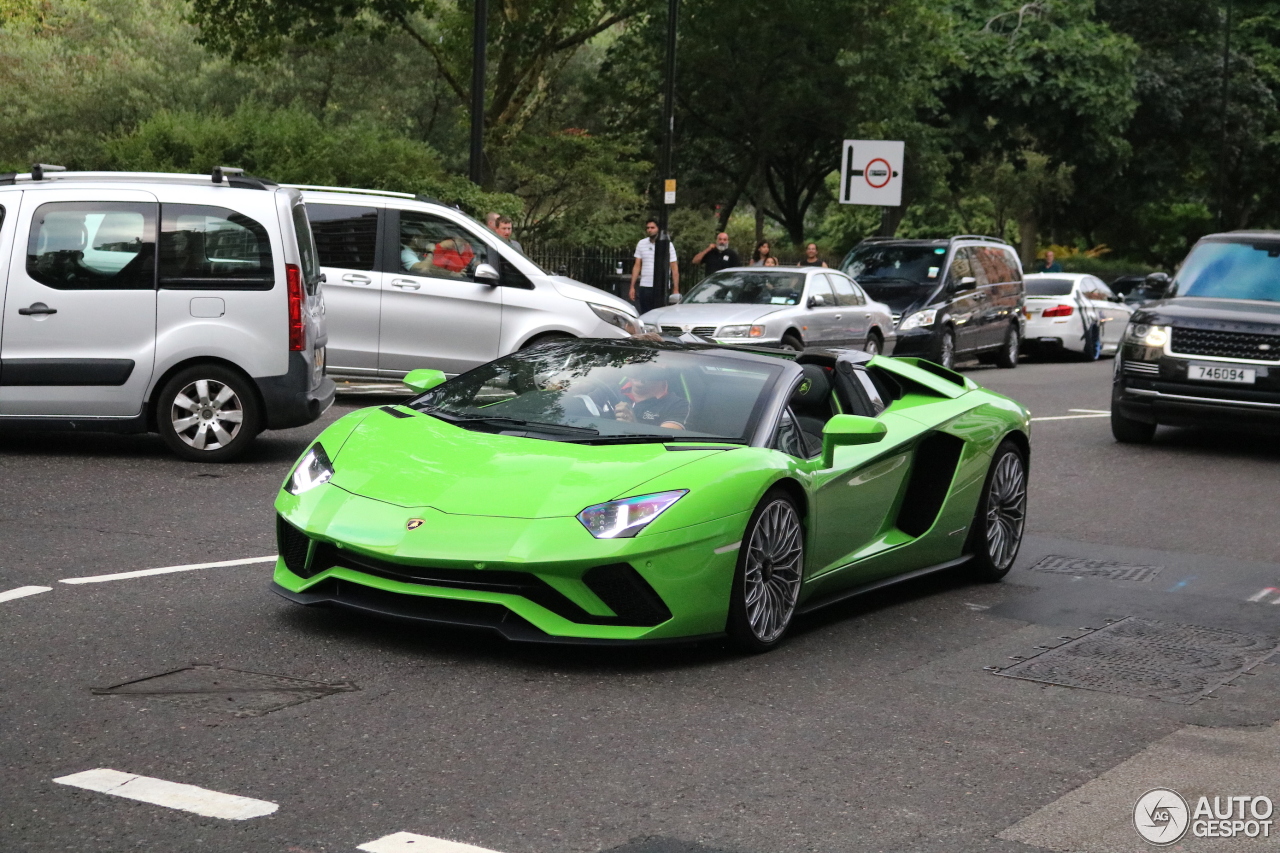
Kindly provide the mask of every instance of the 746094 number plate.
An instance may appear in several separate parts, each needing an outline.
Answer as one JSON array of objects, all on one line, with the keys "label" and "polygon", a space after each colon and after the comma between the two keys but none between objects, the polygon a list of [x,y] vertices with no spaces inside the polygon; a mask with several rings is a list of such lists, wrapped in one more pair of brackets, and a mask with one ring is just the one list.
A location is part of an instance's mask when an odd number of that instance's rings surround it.
[{"label": "746094 number plate", "polygon": [[1243,384],[1256,384],[1256,370],[1252,368],[1239,367],[1217,364],[1191,363],[1188,367],[1188,379],[1195,381],[1224,382]]}]

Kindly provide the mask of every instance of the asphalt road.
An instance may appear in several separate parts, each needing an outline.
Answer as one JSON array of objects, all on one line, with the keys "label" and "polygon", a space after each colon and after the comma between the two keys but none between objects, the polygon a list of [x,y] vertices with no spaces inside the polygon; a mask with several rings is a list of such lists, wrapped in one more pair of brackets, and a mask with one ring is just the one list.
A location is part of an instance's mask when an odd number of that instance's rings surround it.
[{"label": "asphalt road", "polygon": [[[1151,447],[1117,446],[1107,424],[1111,362],[1026,364],[1014,371],[974,368],[970,377],[1029,404],[1035,418],[1028,534],[1015,570],[1001,584],[974,586],[959,576],[935,577],[864,597],[801,622],[783,649],[748,658],[715,644],[642,651],[538,648],[295,607],[267,592],[268,562],[82,584],[61,579],[274,555],[271,500],[291,462],[323,424],[369,400],[343,398],[319,425],[262,436],[245,461],[198,467],[171,458],[157,438],[83,435],[0,437],[0,593],[30,585],[53,589],[0,604],[0,851],[346,851],[402,831],[506,853],[781,853],[785,851],[946,851],[1123,850],[1138,842],[1127,821],[1140,787],[1195,785],[1196,773],[1245,773],[1253,736],[1280,719],[1280,668],[1262,665],[1206,698],[1185,704],[996,676],[991,670],[1114,620],[1149,619],[1254,635],[1280,635],[1280,531],[1274,506],[1280,471],[1280,439],[1162,429]],[[233,821],[70,787],[53,779],[104,767],[276,804],[267,816]],[[264,714],[235,715],[263,700],[263,680],[237,670],[344,685],[342,690]],[[198,664],[164,689],[190,692],[125,696],[92,691]],[[1222,745],[1195,755],[1187,732],[1221,731],[1243,738],[1237,754]],[[278,705],[307,695],[308,684],[271,679]],[[1188,839],[1181,850],[1256,849],[1262,843],[1232,840],[1233,848]],[[1258,793],[1280,800],[1280,780],[1261,772]],[[443,851],[425,841],[393,846],[384,849]]]}]

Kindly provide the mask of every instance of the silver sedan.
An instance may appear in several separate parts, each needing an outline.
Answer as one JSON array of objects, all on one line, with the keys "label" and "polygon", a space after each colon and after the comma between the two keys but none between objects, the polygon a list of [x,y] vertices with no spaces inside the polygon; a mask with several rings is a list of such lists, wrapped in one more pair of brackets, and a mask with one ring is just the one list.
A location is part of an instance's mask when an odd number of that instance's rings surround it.
[{"label": "silver sedan", "polygon": [[889,307],[870,299],[854,280],[840,272],[828,268],[738,267],[719,271],[693,287],[679,304],[651,310],[640,318],[648,331],[670,335],[692,334],[726,344],[766,346],[800,351],[807,347],[855,347],[874,353],[891,354],[896,337]]}]

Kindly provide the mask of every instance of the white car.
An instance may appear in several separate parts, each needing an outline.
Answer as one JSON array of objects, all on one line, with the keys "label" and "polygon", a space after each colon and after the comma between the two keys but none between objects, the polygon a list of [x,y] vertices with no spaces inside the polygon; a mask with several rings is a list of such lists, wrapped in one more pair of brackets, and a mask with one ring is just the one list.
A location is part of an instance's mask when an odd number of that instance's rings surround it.
[{"label": "white car", "polygon": [[397,380],[413,369],[430,368],[456,375],[529,345],[557,338],[625,338],[642,330],[634,307],[620,298],[568,278],[548,273],[493,232],[455,208],[402,193],[295,185],[302,192],[326,283],[324,289],[328,335],[328,375],[348,379]]},{"label": "white car", "polygon": [[1024,276],[1026,291],[1025,310],[1027,318],[1024,349],[1036,353],[1067,351],[1092,361],[1103,355],[1115,355],[1119,348],[1122,334],[1135,307],[1125,304],[1097,276],[1075,273],[1044,273]]}]

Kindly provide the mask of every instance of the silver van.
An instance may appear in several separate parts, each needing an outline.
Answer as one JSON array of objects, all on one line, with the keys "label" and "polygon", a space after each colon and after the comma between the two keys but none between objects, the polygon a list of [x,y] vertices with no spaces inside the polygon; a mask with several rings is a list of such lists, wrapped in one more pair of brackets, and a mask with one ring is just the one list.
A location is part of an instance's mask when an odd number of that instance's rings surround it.
[{"label": "silver van", "polygon": [[300,192],[220,167],[210,175],[69,172],[38,165],[28,174],[0,174],[0,429],[158,432],[175,454],[192,461],[223,462],[239,455],[261,430],[296,427],[317,420],[333,401],[335,384],[325,376],[325,334],[320,271]]},{"label": "silver van", "polygon": [[643,331],[633,306],[602,290],[547,272],[493,232],[455,208],[402,193],[301,186],[326,281],[325,292],[329,375],[351,379],[394,380],[417,368],[433,368],[455,375],[527,346],[560,337],[621,338]]}]

